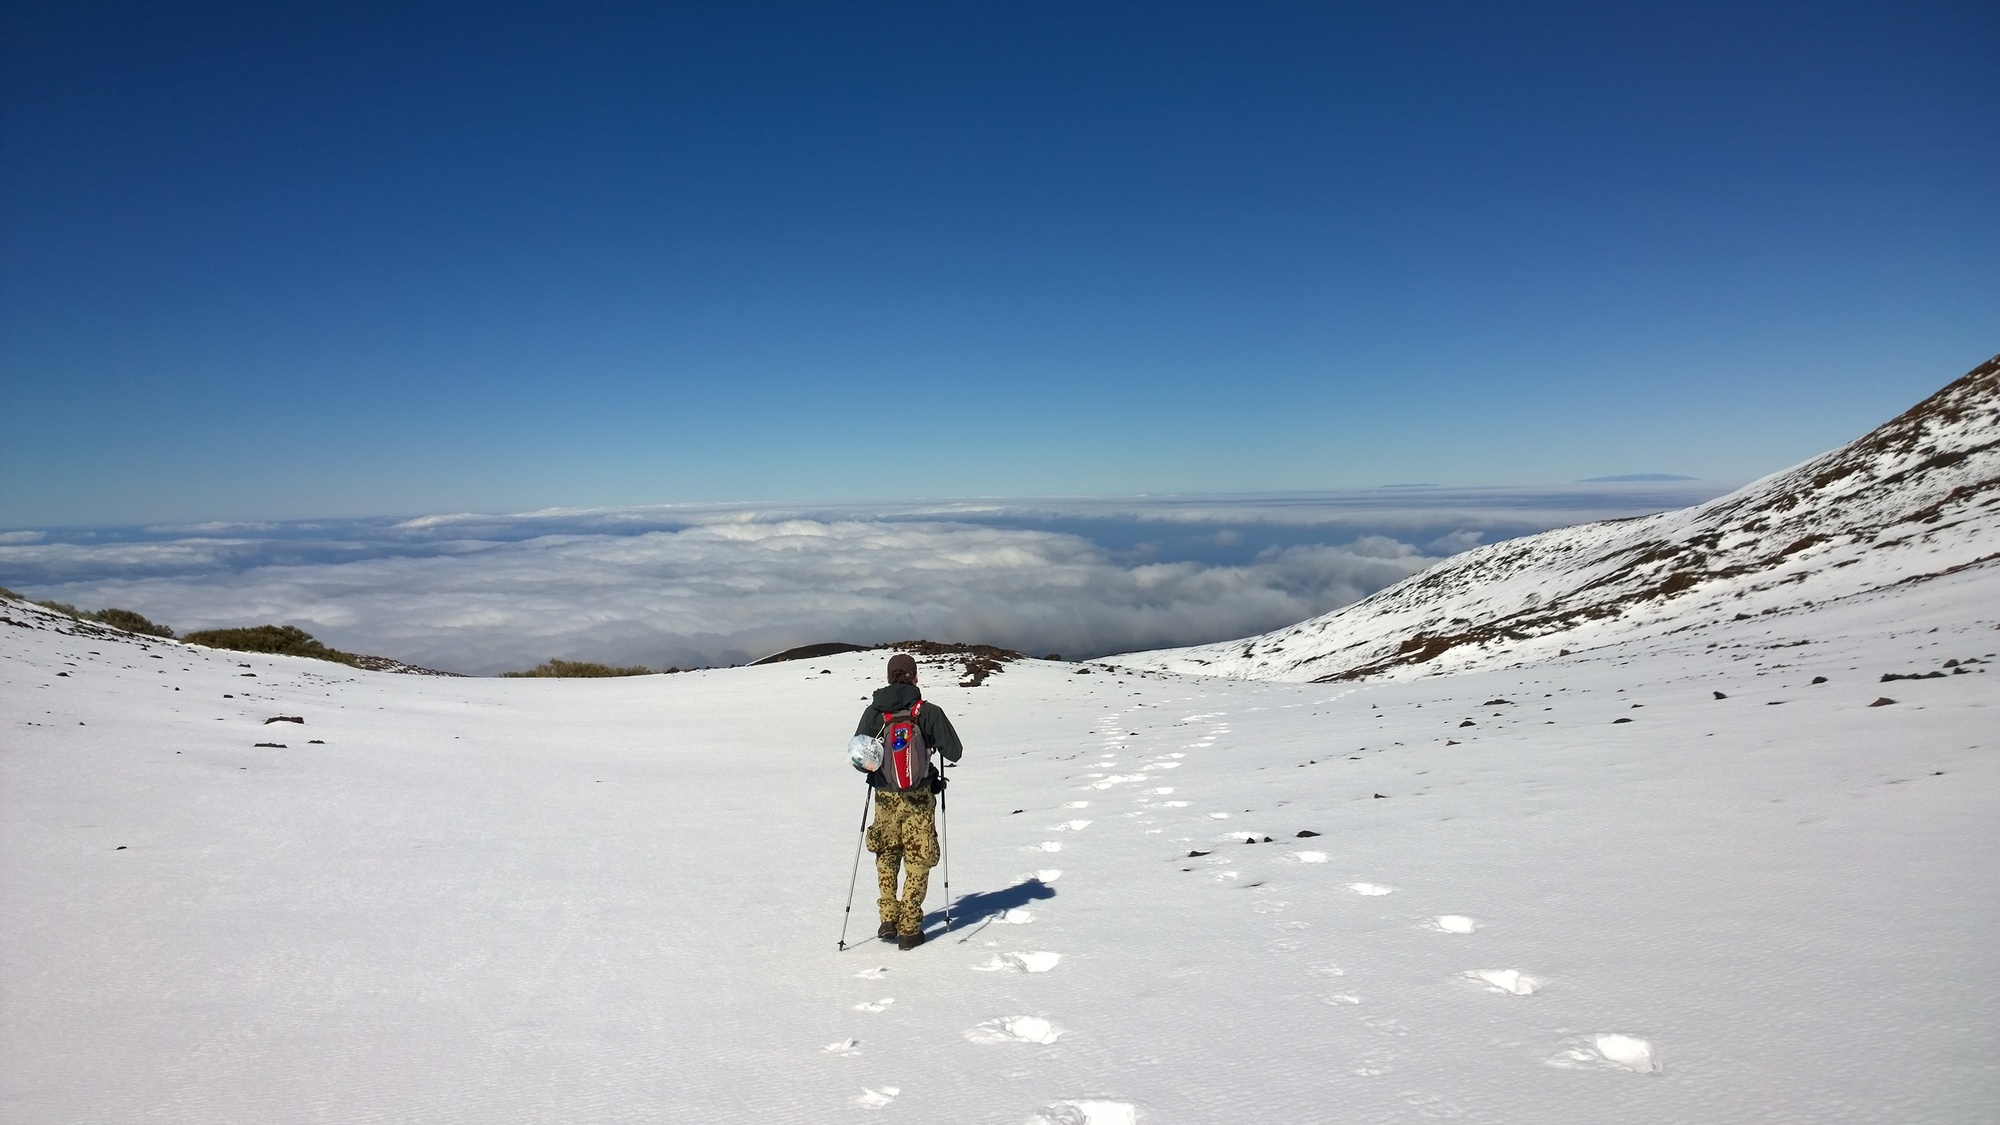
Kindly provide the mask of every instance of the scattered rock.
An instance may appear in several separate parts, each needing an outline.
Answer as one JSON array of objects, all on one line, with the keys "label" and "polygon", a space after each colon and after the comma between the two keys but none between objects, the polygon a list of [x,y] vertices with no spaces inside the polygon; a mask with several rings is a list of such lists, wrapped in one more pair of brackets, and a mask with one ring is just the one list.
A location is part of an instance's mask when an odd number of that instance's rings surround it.
[{"label": "scattered rock", "polygon": [[1476,725],[1474,721],[1469,719],[1467,719],[1458,724],[1462,728]]},{"label": "scattered rock", "polygon": [[309,740],[308,744],[322,745],[324,744],[324,740],[317,739]]},{"label": "scattered rock", "polygon": [[1622,717],[1615,720],[1614,721],[1613,725],[1628,723],[1634,721],[1629,717]]},{"label": "scattered rock", "polygon": [[1373,799],[1387,799],[1387,795],[1382,794],[1378,793],[1373,793]]},{"label": "scattered rock", "polygon": [[1826,676],[1816,676],[1809,682],[1813,685],[1823,684],[1829,681]]},{"label": "scattered rock", "polygon": [[1879,707],[1889,705],[1893,705],[1897,702],[1889,697],[1879,697],[1868,706],[1873,707]]},{"label": "scattered rock", "polygon": [[305,721],[301,716],[276,715],[268,718],[263,721],[265,726],[278,722],[289,722],[303,725]]},{"label": "scattered rock", "polygon": [[1495,698],[1485,702],[1482,706],[1512,705],[1512,701],[1501,698]]},{"label": "scattered rock", "polygon": [[1947,673],[1935,670],[1927,673],[1908,673],[1904,674],[1890,673],[1883,674],[1879,682],[1890,682],[1900,680],[1920,680],[1945,678]]},{"label": "scattered rock", "polygon": [[271,742],[259,742],[254,745],[259,748],[287,748],[286,744]]},{"label": "scattered rock", "polygon": [[1308,838],[1318,836],[1322,834],[1312,830],[1301,830],[1295,835],[1299,838]]},{"label": "scattered rock", "polygon": [[1196,850],[1192,850],[1187,853],[1189,858],[1201,857],[1211,853],[1207,851]]},{"label": "scattered rock", "polygon": [[1718,691],[1714,691],[1713,694],[1714,699],[1719,700],[1727,699],[1728,697],[1724,692]]}]

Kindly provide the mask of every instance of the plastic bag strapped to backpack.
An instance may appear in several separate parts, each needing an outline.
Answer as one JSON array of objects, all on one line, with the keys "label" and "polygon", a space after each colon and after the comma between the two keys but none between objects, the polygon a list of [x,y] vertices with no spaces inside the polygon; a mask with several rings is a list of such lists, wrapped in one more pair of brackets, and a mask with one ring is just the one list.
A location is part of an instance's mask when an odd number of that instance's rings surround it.
[{"label": "plastic bag strapped to backpack", "polygon": [[851,762],[856,769],[866,772],[873,772],[881,766],[882,758],[882,744],[879,739],[866,735],[855,735],[848,744],[848,754]]}]

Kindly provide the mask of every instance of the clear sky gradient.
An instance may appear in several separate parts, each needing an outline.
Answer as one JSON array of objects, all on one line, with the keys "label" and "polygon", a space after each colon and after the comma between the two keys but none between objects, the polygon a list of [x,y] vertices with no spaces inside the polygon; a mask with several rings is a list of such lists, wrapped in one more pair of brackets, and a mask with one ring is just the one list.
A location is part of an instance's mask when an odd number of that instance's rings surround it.
[{"label": "clear sky gradient", "polygon": [[1654,471],[1739,480],[1783,467],[1871,428],[2000,348],[2000,103],[1991,86],[2000,10],[1987,4],[1490,4],[85,4],[6,4],[0,35],[0,402],[0,527],[530,509],[551,505],[1350,488],[1413,480],[1479,486]]}]

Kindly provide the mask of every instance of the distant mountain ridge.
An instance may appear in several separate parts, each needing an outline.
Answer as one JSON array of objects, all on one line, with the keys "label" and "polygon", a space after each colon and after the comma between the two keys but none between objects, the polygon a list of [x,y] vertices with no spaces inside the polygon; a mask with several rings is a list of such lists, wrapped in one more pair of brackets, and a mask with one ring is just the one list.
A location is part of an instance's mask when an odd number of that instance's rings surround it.
[{"label": "distant mountain ridge", "polygon": [[1643,517],[1579,525],[1469,550],[1341,610],[1250,639],[1116,657],[1125,666],[1242,678],[1321,682],[1453,671],[1539,657],[1720,618],[1772,614],[2000,561],[2000,356],[1996,356],[1860,439],[1702,505]]}]

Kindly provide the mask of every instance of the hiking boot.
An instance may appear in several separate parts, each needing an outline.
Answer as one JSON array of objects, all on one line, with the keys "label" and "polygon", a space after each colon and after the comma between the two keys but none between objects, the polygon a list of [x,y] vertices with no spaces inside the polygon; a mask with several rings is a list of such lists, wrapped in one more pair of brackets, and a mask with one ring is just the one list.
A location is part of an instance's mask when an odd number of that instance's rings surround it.
[{"label": "hiking boot", "polygon": [[877,935],[878,939],[885,941],[896,941],[898,936],[897,925],[894,921],[883,921],[878,928]]},{"label": "hiking boot", "polygon": [[920,931],[915,933],[897,935],[897,941],[898,949],[902,951],[912,950],[926,941],[926,935]]}]

